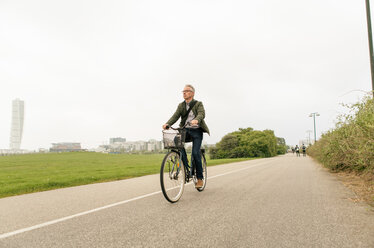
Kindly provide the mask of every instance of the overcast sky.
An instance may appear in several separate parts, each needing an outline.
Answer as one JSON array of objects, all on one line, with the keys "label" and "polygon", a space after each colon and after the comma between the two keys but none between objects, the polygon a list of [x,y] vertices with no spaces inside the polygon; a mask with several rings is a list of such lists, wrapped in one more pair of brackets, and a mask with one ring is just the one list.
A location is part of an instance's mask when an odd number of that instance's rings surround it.
[{"label": "overcast sky", "polygon": [[110,137],[123,137],[130,141],[154,139],[161,140],[161,127],[170,117],[183,99],[181,92],[185,84],[193,84],[196,89],[195,99],[203,101],[206,112],[206,121],[211,131],[211,136],[203,136],[208,143],[216,143],[226,134],[241,128],[252,127],[257,130],[273,129],[277,137],[285,137],[287,144],[294,145],[308,136],[307,130],[313,130],[313,119],[307,116],[312,112],[319,112],[321,116],[317,117],[317,136],[333,127],[337,115],[346,111],[338,104],[354,102],[371,90],[369,58],[365,8],[365,1],[349,0],[242,0],[157,0],[80,1],[76,0],[54,1],[0,0],[0,149],[9,148],[12,99],[19,98],[25,101],[25,115],[24,130],[21,148],[28,149],[49,148],[53,142],[80,142],[83,148],[93,148],[108,142]]}]

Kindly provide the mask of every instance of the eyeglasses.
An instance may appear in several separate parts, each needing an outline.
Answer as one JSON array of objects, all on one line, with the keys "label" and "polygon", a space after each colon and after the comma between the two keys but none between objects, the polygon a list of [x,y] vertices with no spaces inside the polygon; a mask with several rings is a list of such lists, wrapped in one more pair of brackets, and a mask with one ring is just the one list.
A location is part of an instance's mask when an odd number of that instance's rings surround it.
[{"label": "eyeglasses", "polygon": [[182,93],[193,92],[190,90],[183,90]]}]

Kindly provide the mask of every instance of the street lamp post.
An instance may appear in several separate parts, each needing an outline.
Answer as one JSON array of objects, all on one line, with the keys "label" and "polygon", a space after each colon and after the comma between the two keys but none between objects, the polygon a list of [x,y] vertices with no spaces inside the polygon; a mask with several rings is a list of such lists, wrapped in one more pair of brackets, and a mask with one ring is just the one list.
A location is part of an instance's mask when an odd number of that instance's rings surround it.
[{"label": "street lamp post", "polygon": [[316,141],[316,125],[315,118],[316,116],[320,116],[320,114],[316,112],[312,113],[308,116],[310,117],[313,117],[314,125],[314,142],[315,140],[314,144]]},{"label": "street lamp post", "polygon": [[366,6],[367,24],[368,34],[370,59],[371,74],[372,84],[372,92],[374,97],[374,59],[373,46],[372,35],[371,20],[370,7],[369,0],[366,0]]}]

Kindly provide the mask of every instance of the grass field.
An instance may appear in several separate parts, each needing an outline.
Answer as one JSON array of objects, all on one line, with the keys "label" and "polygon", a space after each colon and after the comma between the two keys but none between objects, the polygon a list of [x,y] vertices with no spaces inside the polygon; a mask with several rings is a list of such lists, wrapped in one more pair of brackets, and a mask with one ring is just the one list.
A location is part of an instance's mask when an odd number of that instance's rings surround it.
[{"label": "grass field", "polygon": [[[60,153],[30,154],[10,156],[0,156],[0,198],[9,196],[60,188],[100,182],[110,181],[131,178],[151,174],[159,173],[160,167],[164,154],[149,154],[145,155],[135,154],[107,154],[83,152],[81,153]],[[207,160],[208,166],[240,161],[249,160],[249,158],[240,159],[227,159]]]}]

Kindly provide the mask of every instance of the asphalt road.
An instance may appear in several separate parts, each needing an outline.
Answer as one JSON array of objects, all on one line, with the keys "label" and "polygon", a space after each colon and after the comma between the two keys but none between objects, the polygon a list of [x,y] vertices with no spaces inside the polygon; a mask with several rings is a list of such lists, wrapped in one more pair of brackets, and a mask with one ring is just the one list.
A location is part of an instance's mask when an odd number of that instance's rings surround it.
[{"label": "asphalt road", "polygon": [[192,185],[187,185],[180,201],[174,205],[167,202],[160,191],[159,176],[155,175],[120,181],[82,186],[0,199],[0,247],[237,247],[374,247],[374,209],[364,203],[355,201],[356,196],[332,175],[308,158],[286,155],[273,158],[255,160],[212,167],[208,167],[208,183],[204,192],[197,192]]}]

